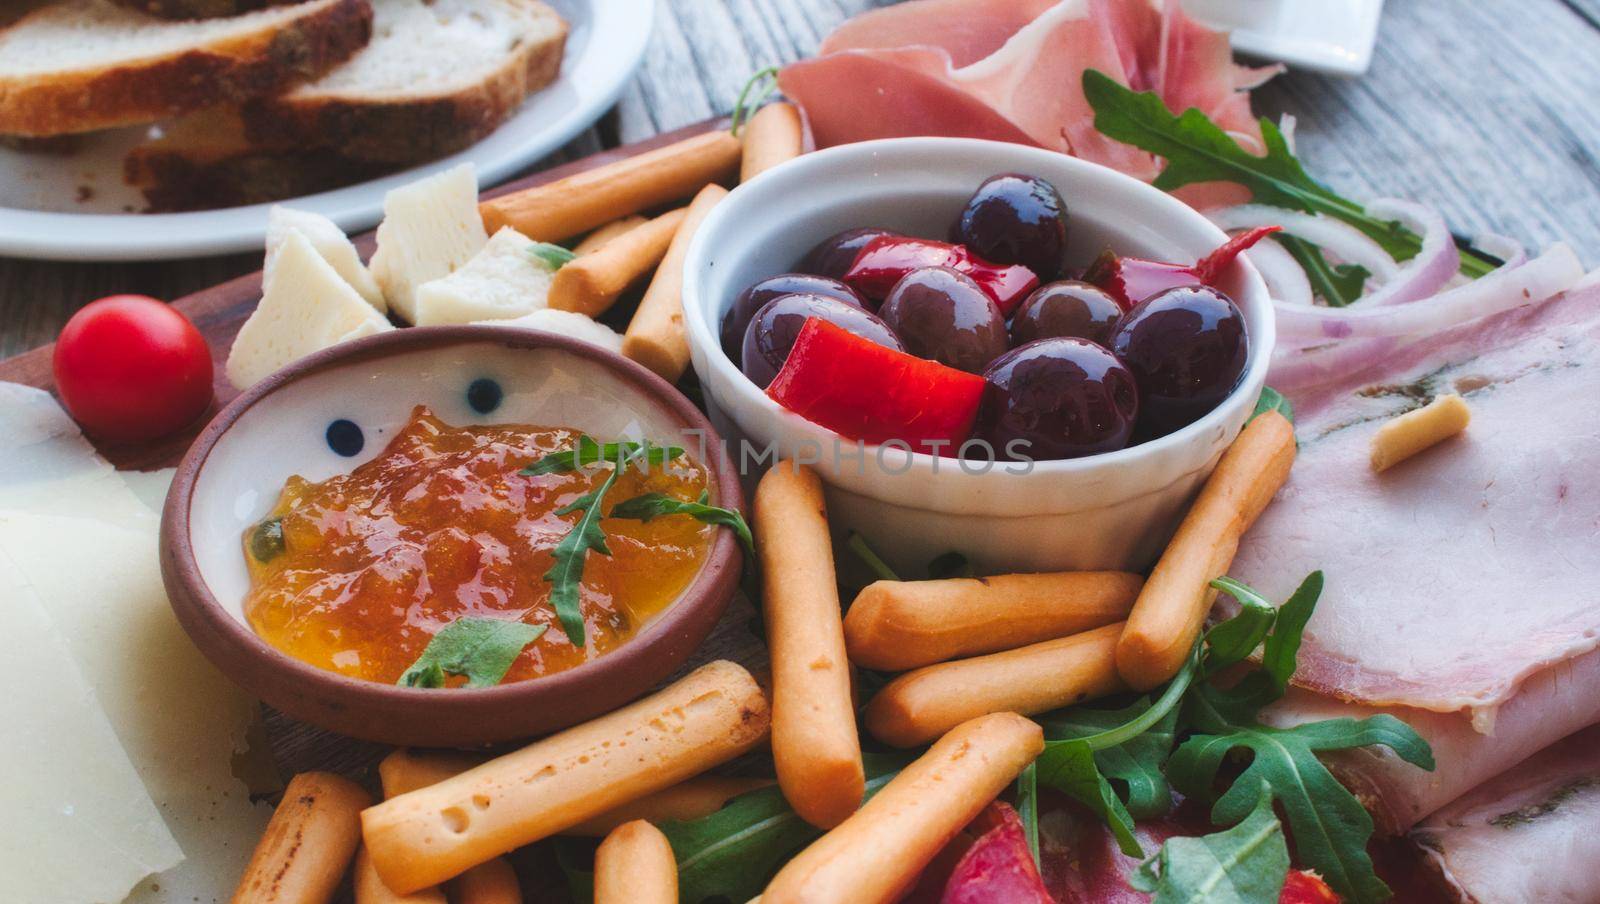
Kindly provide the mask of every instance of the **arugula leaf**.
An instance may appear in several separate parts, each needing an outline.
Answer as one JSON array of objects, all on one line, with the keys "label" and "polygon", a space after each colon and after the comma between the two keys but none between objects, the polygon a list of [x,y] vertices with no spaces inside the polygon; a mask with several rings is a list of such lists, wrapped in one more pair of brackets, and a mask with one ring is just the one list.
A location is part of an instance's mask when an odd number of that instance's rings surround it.
[{"label": "arugula leaf", "polygon": [[751,556],[755,555],[752,535],[749,527],[739,511],[708,505],[709,493],[703,490],[697,500],[693,502],[674,498],[663,493],[653,492],[634,497],[617,504],[611,509],[610,517],[636,520],[647,522],[658,516],[680,514],[688,515],[703,523],[724,526],[733,531],[745,549]]},{"label": "arugula leaf", "polygon": [[1282,827],[1274,813],[1269,789],[1262,785],[1254,807],[1245,819],[1230,829],[1197,838],[1175,836],[1164,843],[1158,855],[1143,864],[1129,881],[1136,890],[1154,893],[1152,904],[1277,904],[1291,866]]},{"label": "arugula leaf", "polygon": [[1142,857],[1144,853],[1134,834],[1134,819],[1113,787],[1097,768],[1092,747],[1084,740],[1050,742],[1036,762],[1039,782],[1063,792],[1076,799],[1108,825],[1121,850],[1129,856]]},{"label": "arugula leaf", "polygon": [[1038,818],[1038,800],[1037,765],[1031,762],[1019,775],[1016,784],[1016,808],[1030,852],[1036,866],[1041,866]]},{"label": "arugula leaf", "polygon": [[648,457],[655,448],[647,442],[642,444],[628,443],[608,443],[605,448],[615,450],[614,466],[596,488],[557,510],[558,515],[582,512],[577,522],[552,550],[553,564],[541,578],[551,584],[550,601],[558,616],[569,641],[576,647],[583,647],[586,641],[585,630],[580,604],[581,584],[587,556],[591,550],[607,556],[611,555],[604,532],[600,525],[602,500],[624,470],[639,456]]},{"label": "arugula leaf", "polygon": [[1277,610],[1254,590],[1231,578],[1221,577],[1210,582],[1211,587],[1230,594],[1242,605],[1238,615],[1211,628],[1205,635],[1207,649],[1203,658],[1203,676],[1209,677],[1248,658],[1268,636],[1278,616]]},{"label": "arugula leaf", "polygon": [[553,271],[558,270],[566,264],[577,258],[577,254],[568,249],[556,244],[545,242],[534,242],[526,251],[529,257],[547,269]]},{"label": "arugula leaf", "polygon": [[749,121],[765,102],[769,98],[778,90],[777,78],[779,71],[779,67],[767,67],[756,72],[749,78],[739,93],[731,113],[731,135],[738,137],[741,126]]},{"label": "arugula leaf", "polygon": [[[1176,739],[1177,705],[1172,705],[1145,731],[1123,743],[1094,750],[1094,761],[1103,776],[1123,783],[1126,791],[1125,800],[1130,815],[1137,819],[1156,818],[1165,814],[1171,806],[1171,791],[1162,769]],[[1148,698],[1142,698],[1119,710],[1098,710],[1075,708],[1037,719],[1050,741],[1084,739],[1126,725],[1149,712],[1153,705]]]},{"label": "arugula leaf", "polygon": [[[1156,93],[1132,91],[1103,73],[1090,69],[1083,73],[1082,89],[1095,113],[1095,127],[1105,135],[1164,158],[1167,163],[1153,185],[1168,192],[1193,183],[1216,181],[1233,182],[1251,190],[1255,202],[1296,210],[1326,214],[1348,223],[1374,239],[1398,260],[1410,259],[1421,250],[1421,238],[1398,223],[1371,217],[1361,205],[1344,198],[1312,179],[1292,153],[1279,127],[1264,117],[1259,121],[1266,155],[1252,155],[1195,107],[1175,116]],[[1463,251],[1461,271],[1471,277],[1486,275],[1494,266],[1477,255]]]},{"label": "arugula leaf", "polygon": [[1360,298],[1366,281],[1372,274],[1360,265],[1348,263],[1333,265],[1328,262],[1320,247],[1297,237],[1280,233],[1273,236],[1305,272],[1314,294],[1333,307],[1343,307]]},{"label": "arugula leaf", "polygon": [[402,675],[396,683],[401,687],[444,688],[447,674],[467,676],[467,687],[487,687],[499,684],[521,651],[545,633],[548,625],[537,626],[514,620],[465,616],[456,619],[435,634],[416,661]]},{"label": "arugula leaf", "polygon": [[[670,842],[678,863],[680,901],[695,904],[714,898],[744,903],[760,894],[775,871],[795,853],[823,833],[803,820],[789,806],[777,786],[737,796],[714,814],[688,821],[667,821],[658,825]],[[911,760],[909,756],[864,754],[868,798],[884,786]]]},{"label": "arugula leaf", "polygon": [[642,460],[647,465],[659,465],[683,455],[684,449],[673,446],[659,446],[647,441],[639,442],[625,441],[600,444],[587,435],[580,435],[574,449],[549,454],[521,469],[518,473],[525,476],[536,476],[553,473],[564,473],[605,461],[615,461],[620,456],[626,457],[631,461],[638,452],[646,452]]},{"label": "arugula leaf", "polygon": [[1264,386],[1252,415],[1251,419],[1268,411],[1276,410],[1293,424],[1294,418],[1292,405],[1289,400],[1276,390],[1269,386]]},{"label": "arugula leaf", "polygon": [[849,535],[846,545],[880,580],[900,581],[900,577],[882,559],[870,546],[862,535],[853,531]]}]

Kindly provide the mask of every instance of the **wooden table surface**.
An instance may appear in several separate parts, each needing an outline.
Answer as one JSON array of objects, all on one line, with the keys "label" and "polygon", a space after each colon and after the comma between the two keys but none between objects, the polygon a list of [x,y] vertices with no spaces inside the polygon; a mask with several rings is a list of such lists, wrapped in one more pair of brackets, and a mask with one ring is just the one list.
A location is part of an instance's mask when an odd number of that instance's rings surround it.
[{"label": "wooden table surface", "polygon": [[[1298,150],[1314,174],[1354,198],[1397,196],[1434,204],[1460,232],[1496,231],[1534,246],[1566,239],[1590,266],[1600,263],[1600,31],[1600,0],[1388,0],[1372,70],[1360,80],[1343,80],[1296,72],[1280,77],[1256,93],[1258,112],[1296,117]],[[657,31],[639,75],[607,118],[543,166],[727,112],[750,72],[807,55],[837,22],[886,0],[657,0]],[[49,342],[73,311],[96,296],[131,291],[170,299],[260,267],[258,253],[207,259],[109,264],[41,262],[0,258],[0,358]]]}]

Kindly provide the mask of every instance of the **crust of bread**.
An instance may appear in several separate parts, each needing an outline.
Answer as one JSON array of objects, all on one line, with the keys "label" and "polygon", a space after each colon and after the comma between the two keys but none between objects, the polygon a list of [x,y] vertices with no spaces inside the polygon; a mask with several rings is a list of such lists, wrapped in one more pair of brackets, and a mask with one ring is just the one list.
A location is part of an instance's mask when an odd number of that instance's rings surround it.
[{"label": "crust of bread", "polygon": [[296,97],[289,95],[259,98],[243,106],[246,137],[255,143],[282,142],[286,136],[302,142],[337,148],[340,154],[353,159],[384,163],[403,164],[436,159],[464,148],[487,136],[506,120],[529,95],[556,80],[561,63],[569,26],[562,20],[559,31],[550,38],[518,48],[491,77],[453,93],[386,101],[356,96]]},{"label": "crust of bread", "polygon": [[301,0],[111,0],[119,5],[161,18],[181,20],[229,17],[273,6],[301,2]]},{"label": "crust of bread", "polygon": [[[373,12],[368,0],[334,0],[282,25],[135,64],[111,65],[92,70],[0,79],[0,133],[34,137],[73,133],[150,122],[221,103],[236,103],[318,77],[354,54],[370,40]],[[25,28],[27,16],[10,27]]]}]

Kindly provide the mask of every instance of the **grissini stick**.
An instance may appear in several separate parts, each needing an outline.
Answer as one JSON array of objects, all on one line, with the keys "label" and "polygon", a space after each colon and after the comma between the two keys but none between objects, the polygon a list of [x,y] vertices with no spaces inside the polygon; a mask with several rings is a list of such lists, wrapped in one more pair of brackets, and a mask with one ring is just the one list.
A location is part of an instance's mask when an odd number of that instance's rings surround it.
[{"label": "grissini stick", "polygon": [[443,890],[437,887],[431,887],[407,894],[399,894],[388,888],[375,871],[365,850],[360,850],[357,855],[353,872],[353,892],[354,904],[448,904]]},{"label": "grissini stick", "polygon": [[483,764],[488,760],[487,756],[469,753],[434,751],[422,752],[398,748],[379,763],[378,770],[384,798],[391,798],[432,785]]},{"label": "grissini stick", "polygon": [[543,739],[449,779],[378,804],[361,813],[364,840],[374,865],[388,887],[403,893],[438,884],[492,858],[561,831],[625,803],[670,786],[750,750],[766,738],[769,721],[768,701],[750,674],[736,663],[717,661],[700,668],[662,690],[610,714]]},{"label": "grissini stick", "polygon": [[1124,572],[1064,572],[921,581],[878,581],[861,590],[844,618],[846,644],[852,664],[876,670],[903,671],[957,658],[1005,650],[1065,636],[1125,619],[1144,582],[1140,575]]},{"label": "grissini stick", "polygon": [[1116,648],[1124,626],[1119,622],[1072,636],[1025,646],[1017,649],[928,666],[900,676],[881,689],[866,708],[865,721],[869,733],[882,742],[899,747],[914,747],[938,737],[953,727],[985,713],[1014,712],[1031,716],[1126,689],[1117,671]]},{"label": "grissini stick", "polygon": [[1383,424],[1373,436],[1370,461],[1373,471],[1381,472],[1465,430],[1469,426],[1471,415],[1467,403],[1458,395],[1452,393],[1436,397],[1426,406],[1405,413]]},{"label": "grissini stick", "polygon": [[744,144],[740,176],[741,182],[748,181],[768,169],[799,156],[803,151],[803,131],[799,111],[791,103],[779,102],[761,107],[744,128]]},{"label": "grissini stick", "polygon": [[690,356],[684,317],[683,297],[684,269],[688,249],[694,235],[708,214],[728,193],[726,189],[714,184],[705,186],[692,201],[624,334],[622,355],[642,364],[671,383],[675,383],[688,366]]},{"label": "grissini stick", "polygon": [[860,806],[866,784],[856,725],[831,545],[821,481],[811,468],[780,460],[761,479],[754,500],[754,531],[763,581],[764,617],[771,660],[773,710],[772,747],[778,781],[788,802],[803,819],[823,829],[839,824]]},{"label": "grissini stick", "polygon": [[599,249],[568,262],[554,273],[547,296],[549,306],[559,310],[571,311],[594,317],[609,309],[629,287],[650,273],[662,260],[686,216],[687,209],[678,209],[659,216],[609,241]]},{"label": "grissini stick", "polygon": [[535,241],[560,242],[618,219],[690,196],[708,184],[734,175],[742,158],[742,142],[725,130],[719,129],[548,183],[484,201],[478,206],[485,229],[491,235],[508,225]]},{"label": "grissini stick", "polygon": [[249,862],[232,899],[233,904],[324,904],[331,900],[360,843],[360,812],[372,803],[370,795],[355,783],[331,773],[312,772],[299,774],[291,780]]},{"label": "grissini stick", "polygon": [[982,716],[956,727],[888,783],[851,817],[804,850],[780,870],[760,897],[762,904],[890,904],[907,891],[930,861],[985,806],[998,796],[1044,748],[1040,726],[1013,712]]},{"label": "grissini stick", "polygon": [[574,255],[583,256],[597,250],[613,239],[646,222],[647,218],[641,215],[633,214],[610,222],[594,230],[572,248]]},{"label": "grissini stick", "polygon": [[608,834],[596,850],[594,866],[594,904],[678,904],[678,879],[675,855],[665,835],[648,821],[634,820],[623,824]]},{"label": "grissini stick", "polygon": [[451,904],[522,904],[522,893],[515,871],[507,860],[498,857],[468,870],[448,885]]},{"label": "grissini stick", "polygon": [[1224,454],[1146,582],[1130,614],[1116,653],[1118,671],[1129,686],[1138,691],[1150,690],[1175,675],[1195,644],[1215,595],[1208,582],[1226,573],[1232,562],[1240,540],[1286,480],[1297,452],[1292,424],[1275,410],[1254,417]]}]

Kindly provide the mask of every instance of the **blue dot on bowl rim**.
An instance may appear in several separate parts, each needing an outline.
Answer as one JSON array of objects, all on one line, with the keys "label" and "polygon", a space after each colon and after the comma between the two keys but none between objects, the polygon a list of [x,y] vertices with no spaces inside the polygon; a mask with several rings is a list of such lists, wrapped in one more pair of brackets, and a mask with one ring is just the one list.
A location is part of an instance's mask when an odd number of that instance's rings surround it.
[{"label": "blue dot on bowl rim", "polygon": [[351,420],[341,418],[330,422],[325,433],[326,442],[332,451],[343,457],[353,457],[359,454],[364,446],[364,435],[361,427]]},{"label": "blue dot on bowl rim", "polygon": [[479,414],[488,414],[499,408],[504,396],[504,392],[500,382],[491,378],[480,378],[473,381],[468,387],[466,393],[466,398],[470,407]]}]

